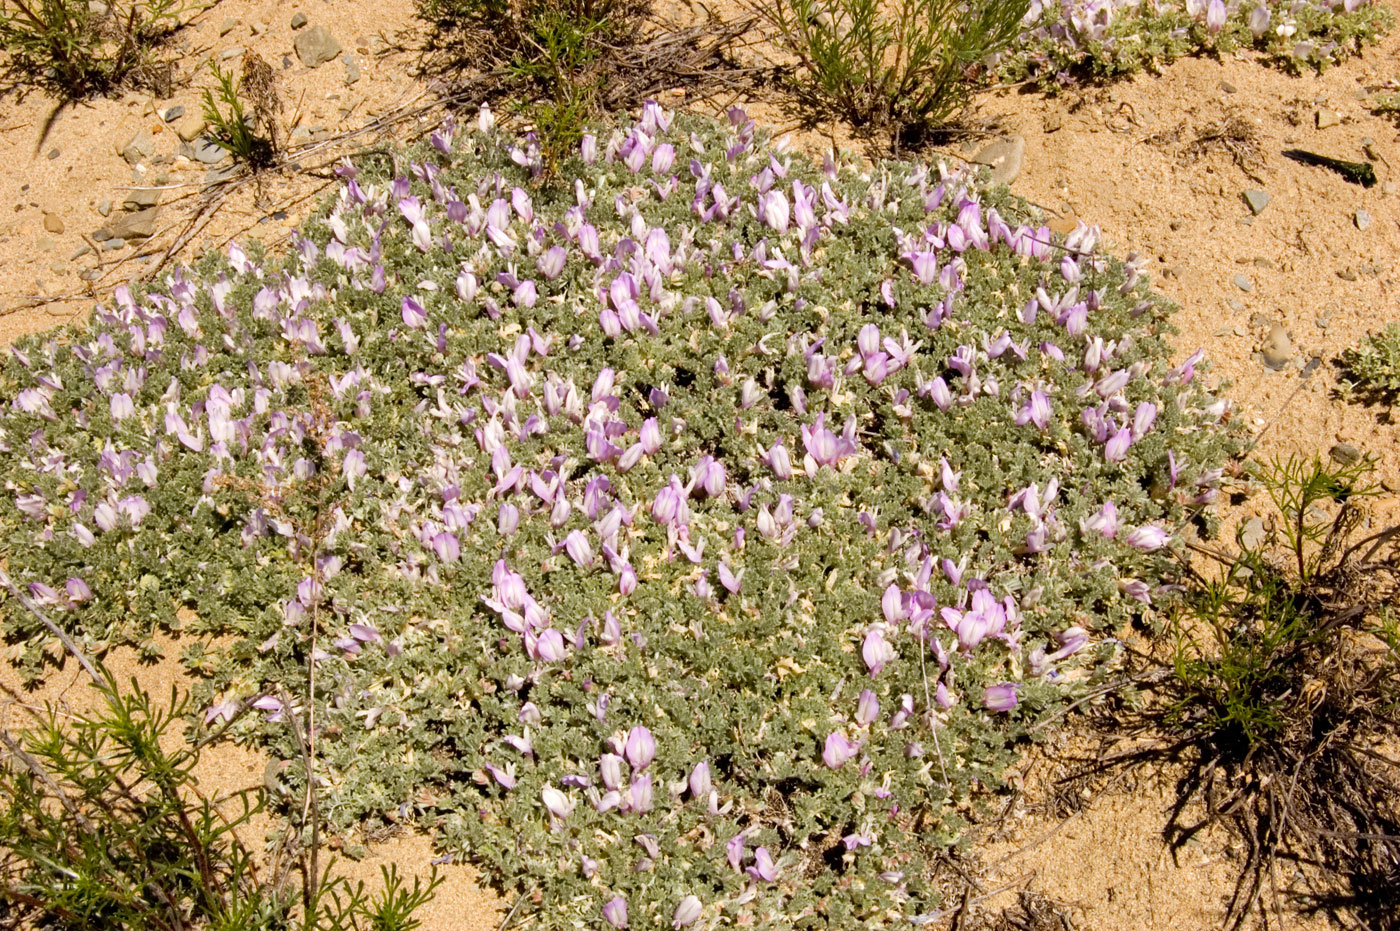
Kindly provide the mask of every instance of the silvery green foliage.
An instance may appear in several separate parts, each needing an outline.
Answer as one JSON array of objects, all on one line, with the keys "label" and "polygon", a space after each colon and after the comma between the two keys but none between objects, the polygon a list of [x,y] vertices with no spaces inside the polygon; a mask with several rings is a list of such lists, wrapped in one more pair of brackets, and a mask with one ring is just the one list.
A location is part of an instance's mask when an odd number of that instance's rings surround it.
[{"label": "silvery green foliage", "polygon": [[1072,84],[1078,80],[1102,80],[1164,65],[1186,55],[1205,53],[1228,54],[1240,49],[1256,49],[1287,70],[1322,69],[1358,52],[1361,45],[1376,42],[1394,23],[1388,7],[1372,0],[1276,0],[1064,0],[1060,3],[1033,0],[1020,41],[996,64],[1003,79],[1031,80],[1047,88]]},{"label": "silvery green foliage", "polygon": [[1357,346],[1343,351],[1342,363],[1348,373],[1352,388],[1362,393],[1392,400],[1400,391],[1400,323],[1389,323],[1384,331],[1371,334]]},{"label": "silvery green foliage", "polygon": [[[1152,605],[1170,576],[1173,529],[1214,498],[1231,441],[1226,405],[1193,379],[1200,354],[1169,364],[1167,311],[1135,267],[1104,254],[1091,227],[1058,240],[1009,195],[942,166],[811,164],[771,143],[736,109],[725,126],[676,117],[649,103],[636,123],[587,135],[561,186],[533,188],[538,151],[497,133],[487,111],[474,129],[446,126],[423,151],[342,168],[343,185],[280,263],[236,247],[140,296],[120,289],[86,326],[23,341],[3,371],[0,458],[8,568],[90,648],[146,639],[188,605],[194,632],[226,635],[185,659],[208,674],[206,725],[254,704],[234,729],[288,761],[292,792],[305,777],[283,718],[307,713],[308,669],[316,668],[319,800],[333,825],[418,817],[438,826],[448,849],[478,859],[505,888],[540,891],[539,927],[677,927],[702,923],[899,927],[936,907],[927,857],[959,836],[958,812],[975,785],[994,785],[1025,722],[1084,690],[1116,657],[1114,631]],[[3,623],[38,674],[46,641],[9,602]]]}]

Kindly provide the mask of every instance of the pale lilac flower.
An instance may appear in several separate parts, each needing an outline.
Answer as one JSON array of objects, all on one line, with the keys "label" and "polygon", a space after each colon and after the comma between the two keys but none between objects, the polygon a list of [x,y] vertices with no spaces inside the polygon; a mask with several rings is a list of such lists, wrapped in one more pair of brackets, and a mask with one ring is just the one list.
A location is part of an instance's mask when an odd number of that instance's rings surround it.
[{"label": "pale lilac flower", "polygon": [[602,913],[606,921],[614,928],[622,931],[628,927],[628,908],[626,900],[619,896],[613,898],[603,906]]},{"label": "pale lilac flower", "polygon": [[717,568],[720,581],[723,587],[732,594],[738,594],[742,585],[742,576],[746,570],[741,569],[736,575],[726,562],[721,561]]},{"label": "pale lilac flower", "polygon": [[673,913],[671,924],[674,931],[695,923],[703,913],[703,906],[699,898],[692,894],[684,897],[678,904]]},{"label": "pale lilac flower", "polygon": [[779,480],[787,480],[792,477],[793,471],[790,456],[780,440],[772,446],[764,455],[764,460]]},{"label": "pale lilac flower", "polygon": [[623,751],[627,760],[635,770],[642,771],[651,763],[655,755],[655,740],[650,731],[644,726],[636,726],[629,731]]},{"label": "pale lilac flower", "polygon": [[1116,507],[1111,500],[1105,502],[1101,509],[1093,515],[1081,521],[1081,530],[1086,533],[1091,530],[1098,532],[1101,536],[1111,539],[1119,532],[1119,522]]},{"label": "pale lilac flower", "polygon": [[1123,541],[1129,545],[1148,552],[1152,552],[1165,546],[1170,538],[1169,534],[1161,528],[1154,525],[1146,525],[1131,530],[1124,536]]},{"label": "pale lilac flower", "polygon": [[500,506],[498,517],[498,532],[504,536],[510,536],[514,534],[519,526],[520,516],[518,508],[514,505],[506,503]]},{"label": "pale lilac flower", "polygon": [[1048,395],[1038,390],[1032,393],[1028,402],[1017,413],[1014,419],[1016,424],[1023,426],[1030,422],[1039,430],[1044,432],[1048,427],[1051,414],[1051,408]]},{"label": "pale lilac flower", "polygon": [[458,561],[460,554],[460,542],[456,534],[444,531],[434,535],[432,539],[432,548],[437,556],[441,561],[450,563]]},{"label": "pale lilac flower", "polygon": [[743,854],[745,845],[745,838],[743,833],[738,833],[725,844],[726,853],[726,857],[733,870],[738,871],[743,858]]},{"label": "pale lilac flower", "polygon": [[785,233],[788,228],[790,220],[790,206],[786,196],[781,190],[774,189],[760,196],[758,206],[760,220],[767,226],[779,233]]},{"label": "pale lilac flower", "polygon": [[1226,23],[1227,11],[1223,0],[1209,0],[1206,13],[1207,28],[1214,33],[1220,32]]},{"label": "pale lilac flower", "polygon": [[427,319],[424,308],[413,298],[406,296],[402,299],[401,310],[401,315],[404,324],[413,329],[422,329],[426,324]]},{"label": "pale lilac flower", "polygon": [[645,774],[634,777],[631,784],[626,793],[628,799],[627,810],[636,813],[644,813],[652,810],[654,791],[651,776]]},{"label": "pale lilac flower", "polygon": [[1261,2],[1251,13],[1248,21],[1250,30],[1255,39],[1262,38],[1268,30],[1271,17],[1270,10]]},{"label": "pale lilac flower", "polygon": [[600,759],[599,767],[601,780],[606,789],[620,789],[623,783],[622,767],[623,761],[622,757],[611,753],[604,753]]},{"label": "pale lilac flower", "polygon": [[1134,441],[1139,440],[1149,432],[1156,419],[1157,413],[1156,405],[1151,402],[1145,401],[1140,403],[1136,409],[1131,428],[1131,434]]},{"label": "pale lilac flower", "polygon": [[989,710],[1000,713],[1008,713],[1016,708],[1019,702],[1018,693],[1021,684],[1013,683],[1003,683],[1001,684],[987,687],[984,691],[983,698],[983,706]]},{"label": "pale lilac flower", "polygon": [[514,762],[509,762],[503,767],[498,767],[487,761],[483,767],[499,785],[508,790],[516,788],[517,780],[515,774],[515,766]]},{"label": "pale lilac flower", "polygon": [[859,752],[860,746],[859,742],[852,742],[842,734],[838,732],[833,732],[826,739],[822,755],[823,762],[829,768],[834,770],[842,767]]},{"label": "pale lilac flower", "polygon": [[565,793],[551,786],[547,786],[541,789],[541,799],[551,815],[561,820],[568,818],[574,810],[574,804]]},{"label": "pale lilac flower", "polygon": [[1132,435],[1130,427],[1124,426],[1117,431],[1108,441],[1105,445],[1105,459],[1110,462],[1120,462],[1125,459],[1132,442]]},{"label": "pale lilac flower", "polygon": [[755,852],[755,863],[745,871],[752,877],[767,882],[774,882],[777,877],[777,867],[766,847],[758,847]]},{"label": "pale lilac flower", "polygon": [[710,769],[707,761],[701,761],[692,770],[688,778],[688,785],[692,798],[701,799],[707,798],[711,792],[712,786]]},{"label": "pale lilac flower", "polygon": [[870,689],[865,689],[860,694],[858,701],[856,716],[856,722],[862,726],[869,726],[879,715],[879,702],[877,697]]},{"label": "pale lilac flower", "polygon": [[564,548],[568,556],[580,567],[586,567],[592,564],[594,557],[592,546],[586,534],[579,530],[574,530],[568,534],[564,542]]},{"label": "pale lilac flower", "polygon": [[563,638],[560,632],[551,628],[543,631],[539,634],[535,648],[536,653],[539,659],[544,662],[560,662],[567,658],[568,654]]},{"label": "pale lilac flower", "polygon": [[862,647],[862,656],[870,672],[871,677],[875,678],[889,662],[893,661],[897,655],[891,645],[885,640],[882,629],[878,626],[871,629],[865,637]]}]

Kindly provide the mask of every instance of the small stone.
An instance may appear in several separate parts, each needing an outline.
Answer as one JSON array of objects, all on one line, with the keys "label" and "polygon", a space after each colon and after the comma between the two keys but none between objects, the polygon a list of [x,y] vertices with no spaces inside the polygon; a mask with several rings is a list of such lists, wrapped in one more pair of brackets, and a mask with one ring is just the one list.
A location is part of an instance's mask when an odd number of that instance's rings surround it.
[{"label": "small stone", "polygon": [[101,273],[97,268],[88,268],[79,273],[79,278],[85,281],[93,281],[100,277]]},{"label": "small stone", "polygon": [[1237,89],[1233,84],[1228,81],[1223,80],[1219,82],[1218,87],[1224,94],[1232,94],[1236,93]]},{"label": "small stone", "polygon": [[1285,328],[1280,324],[1275,323],[1271,328],[1261,351],[1263,362],[1270,370],[1278,371],[1287,367],[1292,359],[1294,352],[1291,340]]},{"label": "small stone", "polygon": [[57,148],[52,148],[47,154],[47,158],[50,160],[55,160],[60,157],[61,151]]},{"label": "small stone", "polygon": [[1253,263],[1255,267],[1272,270],[1276,267],[1271,260],[1264,256],[1255,256],[1253,259]]},{"label": "small stone", "polygon": [[206,121],[202,115],[196,113],[188,116],[181,120],[176,129],[177,134],[182,141],[191,142],[203,133],[206,126]]},{"label": "small stone", "polygon": [[116,147],[117,153],[131,165],[135,165],[154,154],[154,139],[149,129],[143,127],[123,143]]},{"label": "small stone", "polygon": [[201,163],[209,165],[216,165],[229,156],[227,151],[208,138],[201,138],[194,143],[192,147],[193,158]]},{"label": "small stone", "polygon": [[85,244],[76,249],[70,257],[69,261],[73,261],[86,255],[91,253],[92,251],[91,247]]},{"label": "small stone", "polygon": [[1354,268],[1348,266],[1336,272],[1337,276],[1343,280],[1353,282],[1357,280],[1357,273]]},{"label": "small stone", "polygon": [[176,105],[167,108],[160,113],[162,119],[167,123],[171,123],[181,118],[185,114],[186,110],[183,105]]},{"label": "small stone", "polygon": [[52,251],[55,245],[54,240],[48,237],[40,237],[36,243],[36,248],[42,252],[48,252]]},{"label": "small stone", "polygon": [[1335,111],[1325,108],[1319,108],[1316,113],[1316,125],[1319,130],[1326,129],[1339,124],[1340,122],[1340,117]]},{"label": "small stone", "polygon": [[45,212],[43,216],[43,225],[46,231],[56,234],[62,234],[66,228],[62,218],[55,214]]},{"label": "small stone", "polygon": [[113,204],[110,199],[104,198],[98,202],[96,209],[100,216],[106,217],[110,214],[113,208]]},{"label": "small stone", "polygon": [[1354,215],[1354,223],[1358,230],[1366,230],[1371,224],[1372,220],[1371,216],[1367,210],[1363,208],[1357,210]]},{"label": "small stone", "polygon": [[1242,312],[1246,309],[1246,305],[1237,299],[1232,298],[1228,300],[1227,305],[1233,310],[1237,312]]},{"label": "small stone", "polygon": [[306,26],[308,22],[308,18],[304,12],[298,11],[292,17],[290,21],[290,25],[293,30],[297,30]]},{"label": "small stone", "polygon": [[1253,285],[1249,278],[1244,275],[1237,275],[1232,279],[1236,287],[1245,292],[1249,292],[1253,290]]},{"label": "small stone", "polygon": [[282,65],[283,71],[292,68],[292,62],[289,56],[284,55],[282,61]]},{"label": "small stone", "polygon": [[1043,122],[1043,131],[1047,134],[1056,132],[1061,129],[1063,124],[1061,115],[1057,112],[1052,112],[1045,115]]},{"label": "small stone", "polygon": [[113,237],[106,240],[101,244],[104,251],[113,251],[121,248],[126,245],[125,239],[118,237]]},{"label": "small stone", "polygon": [[90,233],[90,238],[96,242],[103,242],[111,238],[111,232],[105,228],[100,228]]},{"label": "small stone", "polygon": [[361,72],[358,62],[354,56],[348,55],[344,57],[345,77],[345,81],[346,85],[352,85],[359,81],[361,76]]},{"label": "small stone", "polygon": [[259,20],[255,20],[250,25],[251,32],[254,36],[264,34],[269,27],[267,23]]},{"label": "small stone", "polygon": [[975,164],[991,166],[990,178],[993,184],[1011,184],[1020,173],[1024,156],[1025,140],[1020,135],[1011,135],[996,141],[984,147],[969,160]]},{"label": "small stone", "polygon": [[1337,443],[1330,448],[1329,455],[1336,463],[1343,465],[1350,465],[1359,461],[1362,457],[1361,451],[1351,444],[1343,443]]},{"label": "small stone", "polygon": [[135,212],[123,214],[108,224],[107,229],[111,237],[121,239],[147,238],[154,234],[156,221],[160,208],[154,207]]},{"label": "small stone", "polygon": [[1386,195],[1394,195],[1400,188],[1394,181],[1386,181],[1382,183],[1382,193]]},{"label": "small stone", "polygon": [[137,211],[156,206],[159,202],[161,197],[161,190],[149,188],[141,188],[130,192],[123,202],[123,209],[129,211]]},{"label": "small stone", "polygon": [[1260,215],[1268,205],[1271,199],[1271,195],[1268,192],[1260,190],[1247,190],[1242,193],[1243,198],[1253,215]]},{"label": "small stone", "polygon": [[318,25],[308,29],[297,36],[294,45],[297,56],[306,68],[315,68],[336,58],[342,51],[341,45],[325,27]]},{"label": "small stone", "polygon": [[242,56],[245,50],[243,47],[235,46],[223,50],[219,55],[220,61],[225,61]]},{"label": "small stone", "polygon": [[229,17],[223,20],[220,25],[217,33],[221,37],[225,36],[239,25],[239,19]]}]

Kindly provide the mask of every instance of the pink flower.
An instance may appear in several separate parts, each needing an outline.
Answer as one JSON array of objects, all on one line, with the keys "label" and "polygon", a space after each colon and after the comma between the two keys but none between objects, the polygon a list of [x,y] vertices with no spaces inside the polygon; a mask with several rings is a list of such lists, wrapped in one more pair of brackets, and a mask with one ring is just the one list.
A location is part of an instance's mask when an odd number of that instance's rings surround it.
[{"label": "pink flower", "polygon": [[984,691],[983,698],[983,704],[988,710],[1000,713],[1008,713],[1016,708],[1019,702],[1017,690],[1022,686],[1016,683],[1003,683],[1001,684],[987,687]]},{"label": "pink flower", "polygon": [[412,298],[405,296],[402,301],[401,312],[403,323],[413,329],[422,329],[426,324],[426,314],[422,305]]},{"label": "pink flower", "polygon": [[864,640],[862,648],[862,656],[870,672],[871,677],[875,678],[888,663],[895,659],[897,654],[885,639],[881,628],[875,627],[868,632]]},{"label": "pink flower", "polygon": [[822,755],[823,762],[830,769],[839,769],[859,752],[860,742],[852,742],[839,732],[833,732],[826,739]]}]

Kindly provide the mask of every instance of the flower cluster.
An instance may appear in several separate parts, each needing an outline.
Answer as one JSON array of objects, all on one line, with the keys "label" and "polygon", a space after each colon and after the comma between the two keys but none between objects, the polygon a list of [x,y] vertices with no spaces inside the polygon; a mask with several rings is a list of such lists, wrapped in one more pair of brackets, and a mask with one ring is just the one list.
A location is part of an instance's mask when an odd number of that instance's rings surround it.
[{"label": "flower cluster", "polygon": [[[17,344],[0,380],[0,470],[11,571],[85,643],[146,642],[154,623],[227,636],[185,655],[205,675],[206,725],[253,706],[234,728],[288,761],[288,779],[308,779],[284,721],[317,704],[320,799],[335,826],[421,816],[508,886],[532,876],[543,926],[686,927],[703,921],[903,924],[935,907],[926,857],[957,834],[956,801],[996,779],[1024,722],[1074,695],[1114,661],[1114,629],[1160,598],[1174,529],[1215,498],[1231,441],[1226,406],[1195,379],[1199,354],[1169,365],[1165,305],[1151,294],[1138,265],[1107,256],[1090,227],[1058,240],[1019,203],[946,166],[859,165],[830,156],[819,168],[771,143],[736,109],[723,126],[674,116],[649,102],[636,122],[587,135],[559,187],[532,188],[533,148],[497,132],[487,110],[472,128],[448,123],[423,150],[340,170],[341,186],[279,264],[238,246],[140,296],[121,289],[85,326]],[[46,640],[9,604],[6,632],[30,637],[25,659],[37,672]]]},{"label": "flower cluster", "polygon": [[1229,52],[1241,47],[1258,49],[1289,69],[1322,68],[1354,53],[1359,42],[1374,42],[1393,24],[1387,7],[1372,0],[1063,0],[1058,3],[1034,0],[1023,22],[1026,28],[1017,45],[995,63],[1004,77],[1019,80],[1032,79],[1051,89],[1084,77],[1100,79],[1162,65],[1182,56],[1206,50]]}]

